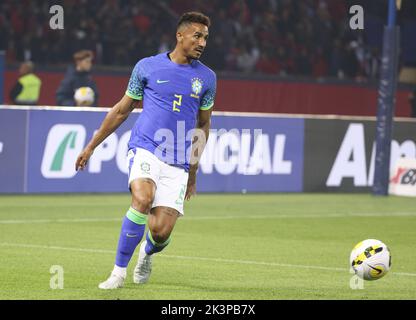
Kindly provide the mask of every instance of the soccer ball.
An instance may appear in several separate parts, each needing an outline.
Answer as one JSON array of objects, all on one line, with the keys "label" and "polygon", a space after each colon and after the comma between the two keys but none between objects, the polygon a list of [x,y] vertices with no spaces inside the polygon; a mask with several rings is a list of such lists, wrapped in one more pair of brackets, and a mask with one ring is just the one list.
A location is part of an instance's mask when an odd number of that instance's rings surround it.
[{"label": "soccer ball", "polygon": [[74,98],[75,101],[77,106],[89,106],[93,104],[95,95],[93,90],[89,87],[80,87],[75,91]]},{"label": "soccer ball", "polygon": [[389,248],[381,241],[374,239],[368,239],[358,243],[353,249],[350,256],[350,265],[357,276],[365,280],[376,280],[382,278],[386,274],[387,274],[391,267],[391,256]]}]

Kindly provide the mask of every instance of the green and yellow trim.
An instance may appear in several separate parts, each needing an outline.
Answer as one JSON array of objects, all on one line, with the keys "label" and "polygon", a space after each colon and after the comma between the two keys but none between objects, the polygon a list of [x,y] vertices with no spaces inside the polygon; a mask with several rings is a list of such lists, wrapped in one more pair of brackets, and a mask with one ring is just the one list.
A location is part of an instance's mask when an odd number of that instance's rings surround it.
[{"label": "green and yellow trim", "polygon": [[131,98],[137,100],[142,100],[143,98],[142,96],[136,95],[132,93],[127,90],[126,90],[125,94]]},{"label": "green and yellow trim", "polygon": [[208,106],[200,106],[199,110],[200,109],[201,110],[205,110],[203,111],[211,109],[214,105],[214,103],[212,103]]},{"label": "green and yellow trim", "polygon": [[130,207],[126,214],[126,217],[131,221],[139,225],[143,225],[147,223],[147,215],[140,212],[131,207]]}]

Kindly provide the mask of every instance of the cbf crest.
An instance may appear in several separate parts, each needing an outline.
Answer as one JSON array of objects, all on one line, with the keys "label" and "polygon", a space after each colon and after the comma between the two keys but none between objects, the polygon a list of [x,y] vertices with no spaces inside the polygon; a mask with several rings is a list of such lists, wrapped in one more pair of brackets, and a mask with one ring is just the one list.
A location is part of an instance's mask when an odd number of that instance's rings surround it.
[{"label": "cbf crest", "polygon": [[192,85],[192,92],[191,97],[193,97],[199,99],[199,94],[200,94],[202,90],[203,82],[201,79],[197,78],[193,78],[191,81]]}]

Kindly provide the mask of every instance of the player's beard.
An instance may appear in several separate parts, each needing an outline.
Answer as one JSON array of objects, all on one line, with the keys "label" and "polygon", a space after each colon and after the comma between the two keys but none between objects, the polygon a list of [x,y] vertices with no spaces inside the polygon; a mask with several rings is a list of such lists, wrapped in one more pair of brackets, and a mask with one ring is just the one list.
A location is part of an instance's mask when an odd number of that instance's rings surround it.
[{"label": "player's beard", "polygon": [[199,59],[202,55],[203,53],[203,49],[201,52],[196,50],[197,49],[192,50],[196,53],[194,54],[193,55],[192,59],[199,60]]}]

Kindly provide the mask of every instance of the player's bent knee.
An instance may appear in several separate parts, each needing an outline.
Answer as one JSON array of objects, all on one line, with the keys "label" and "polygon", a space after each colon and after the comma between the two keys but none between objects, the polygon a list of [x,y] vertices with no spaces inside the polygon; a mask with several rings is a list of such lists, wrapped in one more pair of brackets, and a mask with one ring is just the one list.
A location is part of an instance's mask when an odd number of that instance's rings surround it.
[{"label": "player's bent knee", "polygon": [[169,239],[170,235],[172,231],[172,227],[168,225],[158,224],[149,224],[149,227],[153,240],[158,243],[162,243]]},{"label": "player's bent knee", "polygon": [[170,231],[164,230],[159,231],[155,231],[151,230],[152,237],[155,242],[158,243],[162,243],[168,240],[170,235]]},{"label": "player's bent knee", "polygon": [[137,210],[142,213],[149,213],[153,202],[153,198],[151,195],[138,192],[132,194],[132,206]]},{"label": "player's bent knee", "polygon": [[149,213],[154,199],[155,189],[154,182],[148,179],[139,179],[132,181],[130,185],[132,197],[132,207],[140,212],[145,214]]}]

